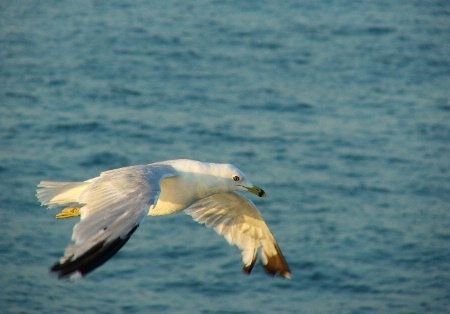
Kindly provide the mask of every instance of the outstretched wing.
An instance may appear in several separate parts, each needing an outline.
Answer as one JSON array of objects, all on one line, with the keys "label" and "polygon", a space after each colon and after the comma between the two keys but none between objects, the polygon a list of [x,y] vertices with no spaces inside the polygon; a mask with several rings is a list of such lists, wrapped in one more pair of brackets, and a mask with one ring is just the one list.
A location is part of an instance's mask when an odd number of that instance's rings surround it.
[{"label": "outstretched wing", "polygon": [[229,243],[237,245],[242,251],[242,259],[244,264],[243,271],[248,274],[251,272],[255,264],[258,250],[264,267],[267,272],[272,275],[279,275],[286,278],[290,278],[291,274],[290,270],[274,237],[258,210],[251,201],[236,193],[219,193],[200,200],[189,207],[185,212],[193,217],[194,220],[210,227],[214,228],[217,233],[223,235]]},{"label": "outstretched wing", "polygon": [[72,237],[73,243],[66,248],[64,256],[50,270],[57,273],[59,277],[76,276],[84,276],[104,263],[120,250],[122,246],[126,243],[137,228],[141,221],[156,203],[160,193],[160,183],[162,179],[176,175],[176,171],[170,166],[158,164],[128,167],[104,172],[97,178],[90,180],[92,182],[80,196],[79,203],[84,204],[81,210],[81,219],[74,227]]}]

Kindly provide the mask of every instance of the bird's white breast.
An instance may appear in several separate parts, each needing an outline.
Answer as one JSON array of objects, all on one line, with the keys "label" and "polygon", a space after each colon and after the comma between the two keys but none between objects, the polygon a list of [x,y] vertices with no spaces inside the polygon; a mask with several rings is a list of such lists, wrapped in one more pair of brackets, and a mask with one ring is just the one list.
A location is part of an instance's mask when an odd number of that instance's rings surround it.
[{"label": "bird's white breast", "polygon": [[225,165],[206,163],[196,161],[184,160],[167,161],[179,174],[176,176],[163,179],[161,183],[161,192],[158,200],[155,206],[149,210],[149,216],[165,215],[175,213],[185,209],[200,199],[204,198],[216,193],[230,191],[229,187],[224,184],[225,178],[218,176],[211,175],[212,168],[216,172],[220,172]]}]

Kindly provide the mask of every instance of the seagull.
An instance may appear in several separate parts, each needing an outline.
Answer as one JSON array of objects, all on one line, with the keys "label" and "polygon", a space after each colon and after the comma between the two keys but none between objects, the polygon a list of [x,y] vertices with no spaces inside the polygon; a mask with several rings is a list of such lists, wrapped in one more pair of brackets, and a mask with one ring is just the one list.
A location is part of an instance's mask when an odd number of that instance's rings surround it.
[{"label": "seagull", "polygon": [[249,192],[261,197],[267,196],[262,189],[252,184],[243,172],[231,164],[210,163],[184,159],[177,159],[115,169],[103,172],[97,177],[81,182],[65,182],[43,181],[39,182],[36,196],[41,204],[50,208],[72,204],[78,206],[65,208],[56,218],[64,218],[80,216],[80,221],[73,227],[72,243],[67,246],[63,257],[51,267],[50,271],[57,274],[59,278],[67,278],[74,279],[85,276],[106,262],[124,246],[146,216],[155,216],[172,214],[183,211],[198,222],[212,228],[226,239],[230,245],[235,245],[241,250],[244,273],[250,274],[259,255],[266,273],[291,279],[291,271],[272,233],[263,219],[259,211],[252,202],[237,192]]}]

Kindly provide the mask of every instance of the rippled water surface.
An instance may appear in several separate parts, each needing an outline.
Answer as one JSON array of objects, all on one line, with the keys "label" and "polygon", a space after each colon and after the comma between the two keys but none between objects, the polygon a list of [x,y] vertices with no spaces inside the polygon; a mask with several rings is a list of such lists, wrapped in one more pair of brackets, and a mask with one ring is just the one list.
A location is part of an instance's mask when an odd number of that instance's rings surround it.
[{"label": "rippled water surface", "polygon": [[[0,313],[446,313],[450,307],[450,7],[445,1],[274,1],[13,1],[0,3],[0,265]],[[266,200],[253,198],[276,237],[293,272],[293,280],[267,277],[259,266],[247,277],[241,273],[240,252],[184,214],[146,219],[129,243],[109,262],[84,279],[74,283],[56,280],[47,270],[62,254],[76,220],[54,221],[55,211],[39,207],[35,197],[35,186],[41,179],[82,181],[110,168],[177,158],[234,163],[270,195]]]}]

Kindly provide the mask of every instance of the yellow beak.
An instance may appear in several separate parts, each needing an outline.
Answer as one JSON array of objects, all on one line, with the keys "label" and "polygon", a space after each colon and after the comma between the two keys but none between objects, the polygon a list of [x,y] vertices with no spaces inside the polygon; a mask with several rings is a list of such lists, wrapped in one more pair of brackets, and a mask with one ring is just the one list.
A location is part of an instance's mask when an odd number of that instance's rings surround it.
[{"label": "yellow beak", "polygon": [[248,191],[260,197],[266,197],[266,194],[263,189],[260,188],[256,186],[252,186],[254,187],[245,187]]}]

